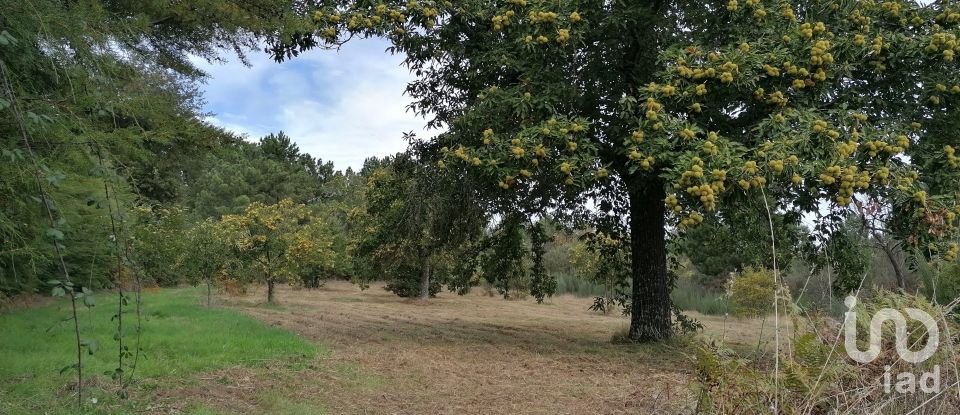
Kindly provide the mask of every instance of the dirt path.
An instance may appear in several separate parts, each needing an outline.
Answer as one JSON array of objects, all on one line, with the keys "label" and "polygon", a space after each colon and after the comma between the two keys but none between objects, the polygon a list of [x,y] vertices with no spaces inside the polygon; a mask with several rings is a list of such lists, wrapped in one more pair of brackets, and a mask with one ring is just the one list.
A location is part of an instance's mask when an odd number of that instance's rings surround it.
[{"label": "dirt path", "polygon": [[309,402],[334,414],[636,414],[681,412],[690,402],[691,366],[682,352],[663,345],[652,346],[612,345],[612,334],[625,329],[628,320],[618,316],[603,316],[587,311],[589,300],[563,296],[540,306],[529,300],[513,301],[478,294],[461,297],[446,293],[427,302],[404,300],[376,287],[363,291],[348,283],[331,283],[319,290],[279,290],[280,308],[259,306],[260,292],[234,302],[232,306],[272,325],[286,328],[333,349],[328,355],[287,367],[251,369],[233,368],[199,379],[200,400],[229,412],[262,413],[265,394],[294,402]]}]

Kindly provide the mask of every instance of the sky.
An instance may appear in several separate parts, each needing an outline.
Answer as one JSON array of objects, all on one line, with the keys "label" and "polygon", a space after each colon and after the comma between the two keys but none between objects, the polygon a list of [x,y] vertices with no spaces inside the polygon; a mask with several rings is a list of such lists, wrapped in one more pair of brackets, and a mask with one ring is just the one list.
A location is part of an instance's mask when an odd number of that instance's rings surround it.
[{"label": "sky", "polygon": [[406,145],[402,138],[403,132],[413,132],[423,137],[434,133],[425,129],[426,121],[405,108],[412,100],[403,94],[407,83],[414,78],[401,64],[402,56],[389,54],[384,50],[390,45],[384,40],[363,40],[348,43],[340,51],[314,50],[279,65],[263,52],[252,52],[248,57],[252,67],[247,67],[234,57],[227,64],[210,63],[200,60],[194,62],[210,76],[201,87],[206,103],[204,109],[211,114],[207,119],[210,123],[247,136],[252,142],[267,134],[283,131],[297,143],[301,150],[325,161],[333,161],[336,169],[359,169],[366,157],[390,155],[404,150]]}]

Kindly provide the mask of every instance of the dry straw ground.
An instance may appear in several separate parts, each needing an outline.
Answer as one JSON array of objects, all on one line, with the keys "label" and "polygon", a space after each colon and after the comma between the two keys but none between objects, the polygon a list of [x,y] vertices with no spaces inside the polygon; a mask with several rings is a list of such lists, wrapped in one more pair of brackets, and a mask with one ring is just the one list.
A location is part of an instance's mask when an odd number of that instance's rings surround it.
[{"label": "dry straw ground", "polygon": [[[260,413],[278,411],[299,413],[364,414],[657,414],[690,413],[693,399],[691,385],[694,374],[688,353],[680,343],[648,346],[614,344],[611,337],[625,329],[628,320],[618,315],[600,315],[587,310],[591,300],[561,295],[540,306],[530,300],[509,300],[477,294],[462,296],[446,293],[428,301],[403,300],[375,286],[365,291],[346,283],[331,283],[318,290],[281,289],[277,296],[281,306],[263,306],[260,291],[226,301],[227,305],[275,326],[286,328],[330,348],[331,352],[299,362],[276,362],[256,368],[233,368],[201,376],[177,389],[164,392],[164,401],[192,401],[217,411],[232,413]],[[759,321],[697,316],[705,321],[707,335],[747,347],[756,347]]]}]

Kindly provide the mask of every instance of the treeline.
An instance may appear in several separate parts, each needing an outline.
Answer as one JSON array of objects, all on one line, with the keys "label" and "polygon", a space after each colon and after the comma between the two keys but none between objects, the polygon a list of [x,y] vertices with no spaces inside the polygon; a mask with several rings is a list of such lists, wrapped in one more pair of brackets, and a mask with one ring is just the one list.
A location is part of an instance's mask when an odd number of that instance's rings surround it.
[{"label": "treeline", "polygon": [[241,212],[250,202],[274,203],[286,197],[301,203],[313,203],[324,197],[323,191],[342,193],[332,181],[349,181],[350,172],[335,174],[332,165],[297,152],[284,135],[266,136],[256,145],[204,122],[197,85],[204,75],[191,64],[191,56],[216,60],[224,48],[236,50],[242,60],[245,52],[257,49],[258,41],[291,22],[286,2],[268,0],[239,3],[215,0],[172,5],[165,1],[123,2],[40,2],[0,1],[0,115],[0,293],[5,296],[23,292],[48,291],[47,280],[65,280],[92,289],[114,286],[131,277],[151,278],[151,282],[170,283],[169,276],[147,270],[154,253],[145,251],[145,229],[167,219],[163,212],[183,212],[186,223]]}]

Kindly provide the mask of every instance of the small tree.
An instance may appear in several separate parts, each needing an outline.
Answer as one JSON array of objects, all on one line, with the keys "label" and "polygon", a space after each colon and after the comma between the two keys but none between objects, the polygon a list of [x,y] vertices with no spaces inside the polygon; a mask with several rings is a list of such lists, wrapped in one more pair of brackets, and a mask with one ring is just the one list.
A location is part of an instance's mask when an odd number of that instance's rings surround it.
[{"label": "small tree", "polygon": [[196,223],[182,235],[183,247],[176,261],[176,269],[185,276],[186,281],[194,285],[205,284],[206,288],[206,297],[207,307],[211,306],[213,280],[228,266],[233,258],[228,239],[228,233],[217,223],[209,219],[204,221]]},{"label": "small tree", "polygon": [[333,255],[330,249],[330,245],[323,235],[318,235],[314,232],[321,227],[318,218],[312,217],[308,208],[289,199],[285,199],[274,205],[255,203],[248,206],[242,214],[223,216],[222,223],[232,234],[234,248],[245,268],[251,270],[253,278],[265,282],[268,288],[268,303],[275,303],[275,286],[277,282],[294,282],[306,266]]},{"label": "small tree", "polygon": [[480,234],[485,219],[470,193],[458,185],[457,177],[444,173],[434,165],[422,162],[426,154],[416,150],[385,160],[384,165],[370,174],[366,197],[368,218],[371,223],[360,245],[361,254],[371,257],[375,266],[393,275],[387,289],[403,297],[418,295],[425,299],[437,293],[441,286],[436,269],[451,264],[443,258],[459,250],[469,241]]},{"label": "small tree", "polygon": [[[805,232],[799,225],[799,215],[774,213],[768,218],[762,201],[755,198],[744,198],[737,201],[739,206],[707,217],[701,225],[690,229],[683,238],[678,238],[676,253],[686,256],[700,273],[705,274],[700,282],[706,286],[714,288],[722,287],[732,273],[740,272],[751,266],[772,269],[775,262],[780,269],[788,267],[799,247],[801,238]],[[776,262],[774,258],[771,246],[769,219],[773,221],[773,228],[775,232]]]},{"label": "small tree", "polygon": [[773,302],[776,284],[771,271],[749,267],[730,281],[729,294],[734,305],[735,313],[740,316],[763,316],[773,311]]},{"label": "small tree", "polygon": [[138,223],[133,228],[133,245],[136,256],[136,261],[151,282],[161,286],[174,286],[181,282],[176,267],[171,265],[176,263],[180,254],[184,251],[182,235],[189,226],[189,220],[185,211],[178,207],[152,209],[145,207],[141,207],[136,210]]}]

